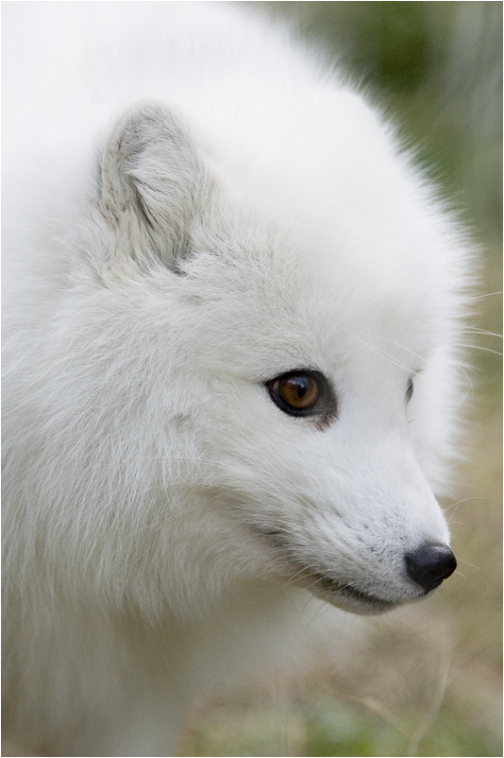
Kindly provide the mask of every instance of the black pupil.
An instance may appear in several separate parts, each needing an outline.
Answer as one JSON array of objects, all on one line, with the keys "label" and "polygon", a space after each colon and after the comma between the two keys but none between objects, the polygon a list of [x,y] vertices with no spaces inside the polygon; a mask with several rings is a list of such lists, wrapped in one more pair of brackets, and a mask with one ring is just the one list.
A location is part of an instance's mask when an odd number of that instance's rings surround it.
[{"label": "black pupil", "polygon": [[302,378],[298,377],[299,378],[292,378],[290,381],[296,385],[298,396],[300,399],[304,397],[308,389],[308,382],[306,378]]}]

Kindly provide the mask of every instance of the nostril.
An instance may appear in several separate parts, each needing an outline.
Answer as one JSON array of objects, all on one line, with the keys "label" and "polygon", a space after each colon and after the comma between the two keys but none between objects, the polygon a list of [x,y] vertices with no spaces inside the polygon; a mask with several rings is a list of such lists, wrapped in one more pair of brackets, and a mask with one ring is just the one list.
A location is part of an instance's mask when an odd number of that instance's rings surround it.
[{"label": "nostril", "polygon": [[426,543],[415,551],[405,555],[405,560],[407,572],[411,579],[428,591],[435,589],[443,580],[447,578],[455,571],[457,564],[454,554],[446,544]]}]

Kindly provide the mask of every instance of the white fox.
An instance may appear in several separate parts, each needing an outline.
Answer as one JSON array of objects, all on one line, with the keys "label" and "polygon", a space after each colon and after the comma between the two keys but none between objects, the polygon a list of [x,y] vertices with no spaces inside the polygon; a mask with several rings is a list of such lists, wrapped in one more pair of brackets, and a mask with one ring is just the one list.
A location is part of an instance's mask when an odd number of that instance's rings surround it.
[{"label": "white fox", "polygon": [[366,99],[319,58],[247,13],[212,3],[10,3],[4,11],[4,637],[5,732],[44,756],[168,755],[196,693],[241,676],[274,658],[292,633],[308,591],[339,608],[361,614],[382,612],[429,595],[456,567],[446,523],[435,497],[449,485],[462,393],[457,342],[467,307],[473,253],[464,233],[399,147],[390,126]]}]

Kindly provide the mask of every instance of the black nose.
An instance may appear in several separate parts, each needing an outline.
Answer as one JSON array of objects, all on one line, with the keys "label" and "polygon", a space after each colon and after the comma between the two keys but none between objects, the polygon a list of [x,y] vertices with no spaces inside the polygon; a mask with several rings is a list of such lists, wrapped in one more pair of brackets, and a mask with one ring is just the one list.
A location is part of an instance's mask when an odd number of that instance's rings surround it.
[{"label": "black nose", "polygon": [[457,564],[454,554],[448,546],[443,544],[429,543],[425,543],[420,548],[415,551],[405,555],[405,560],[407,572],[410,578],[424,588],[427,592],[432,590],[439,586],[443,580],[447,578],[455,571]]}]

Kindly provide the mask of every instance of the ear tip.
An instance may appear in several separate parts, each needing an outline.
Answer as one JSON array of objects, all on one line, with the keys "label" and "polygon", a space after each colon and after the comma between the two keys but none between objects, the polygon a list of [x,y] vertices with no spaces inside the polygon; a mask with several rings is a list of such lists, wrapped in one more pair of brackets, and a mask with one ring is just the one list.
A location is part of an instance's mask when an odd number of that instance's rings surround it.
[{"label": "ear tip", "polygon": [[164,102],[150,98],[137,101],[129,105],[116,120],[113,134],[124,133],[140,136],[144,128],[150,137],[157,137],[172,140],[176,138],[186,145],[193,145],[193,133],[190,125],[184,118],[182,114],[176,111]]},{"label": "ear tip", "polygon": [[151,98],[140,100],[130,104],[123,112],[116,123],[116,127],[123,127],[128,124],[132,124],[153,121],[169,121],[173,119],[171,110],[163,102]]},{"label": "ear tip", "polygon": [[152,99],[147,99],[133,103],[117,118],[105,150],[103,163],[104,167],[109,156],[120,160],[124,167],[124,173],[132,175],[131,164],[137,165],[140,158],[149,156],[156,159],[160,169],[171,160],[189,163],[189,158],[197,152],[190,126],[184,122],[183,118],[162,102]]}]

